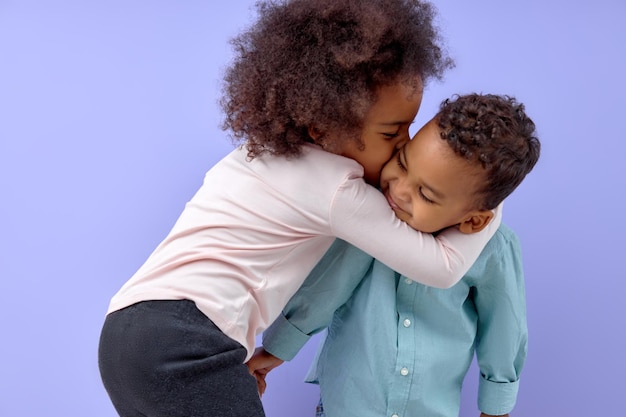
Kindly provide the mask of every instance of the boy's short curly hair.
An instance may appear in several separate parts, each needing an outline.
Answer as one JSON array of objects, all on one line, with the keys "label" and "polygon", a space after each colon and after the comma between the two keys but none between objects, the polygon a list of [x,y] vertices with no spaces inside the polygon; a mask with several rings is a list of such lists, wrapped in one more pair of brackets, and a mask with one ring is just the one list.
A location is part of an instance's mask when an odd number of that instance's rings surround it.
[{"label": "boy's short curly hair", "polygon": [[440,137],[447,142],[456,154],[472,162],[480,163],[485,170],[486,180],[485,186],[479,191],[476,202],[479,209],[492,209],[498,206],[522,181],[535,165],[540,156],[540,142],[536,136],[535,123],[526,115],[524,105],[516,101],[515,97],[486,94],[467,94],[443,101],[436,117],[441,132]]},{"label": "boy's short curly hair", "polygon": [[[403,82],[418,89],[431,78],[441,79],[443,72],[454,65],[443,47],[434,23],[435,11],[433,4],[417,0],[303,0],[275,1],[257,1],[258,20],[249,28],[231,41],[234,48],[234,60],[225,73],[221,105],[225,114],[223,129],[229,130],[235,143],[246,143],[250,159],[265,152],[277,155],[297,156],[303,143],[312,141],[307,131],[311,126],[323,134],[330,132],[342,132],[342,139],[360,141],[360,131],[366,113],[375,100],[378,87]],[[325,149],[332,151],[342,145],[334,143]]]}]

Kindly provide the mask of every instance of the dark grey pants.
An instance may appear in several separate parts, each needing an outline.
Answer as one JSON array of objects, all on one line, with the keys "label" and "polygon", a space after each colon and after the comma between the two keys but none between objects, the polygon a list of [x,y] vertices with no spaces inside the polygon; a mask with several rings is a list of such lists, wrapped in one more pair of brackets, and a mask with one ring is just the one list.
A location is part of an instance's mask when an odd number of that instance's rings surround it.
[{"label": "dark grey pants", "polygon": [[119,415],[123,417],[263,417],[264,413],[257,391],[256,381],[248,372],[244,362],[246,352],[242,345],[226,336],[203,314],[198,310],[193,302],[186,300],[141,302],[108,315],[102,329],[99,348],[99,366],[104,385]]}]

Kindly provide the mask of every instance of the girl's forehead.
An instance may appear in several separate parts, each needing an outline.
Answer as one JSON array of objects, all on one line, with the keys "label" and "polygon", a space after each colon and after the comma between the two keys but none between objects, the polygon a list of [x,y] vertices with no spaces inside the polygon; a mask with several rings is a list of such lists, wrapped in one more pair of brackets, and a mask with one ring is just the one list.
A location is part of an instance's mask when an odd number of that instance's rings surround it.
[{"label": "girl's forehead", "polygon": [[381,88],[365,117],[371,122],[383,124],[400,124],[411,123],[415,117],[422,101],[422,94],[412,92],[406,85],[400,84],[396,84]]}]

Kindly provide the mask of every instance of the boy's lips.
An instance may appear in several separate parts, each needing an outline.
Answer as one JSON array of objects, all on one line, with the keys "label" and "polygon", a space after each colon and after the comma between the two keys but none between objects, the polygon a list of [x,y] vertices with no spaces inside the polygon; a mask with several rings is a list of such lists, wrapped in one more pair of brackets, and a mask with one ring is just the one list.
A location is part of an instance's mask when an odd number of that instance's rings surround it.
[{"label": "boy's lips", "polygon": [[389,205],[394,211],[398,210],[402,210],[401,209],[395,202],[388,191],[387,190],[384,194],[387,201]]}]

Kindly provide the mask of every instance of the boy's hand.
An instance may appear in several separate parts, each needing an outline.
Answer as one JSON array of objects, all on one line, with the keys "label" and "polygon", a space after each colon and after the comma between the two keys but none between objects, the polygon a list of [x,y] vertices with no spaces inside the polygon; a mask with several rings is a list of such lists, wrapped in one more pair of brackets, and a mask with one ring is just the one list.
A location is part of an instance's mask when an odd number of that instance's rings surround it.
[{"label": "boy's hand", "polygon": [[266,388],[266,384],[265,377],[271,370],[281,365],[284,361],[265,351],[263,347],[257,347],[252,357],[246,364],[249,370],[250,374],[256,378],[259,395],[262,396]]}]

